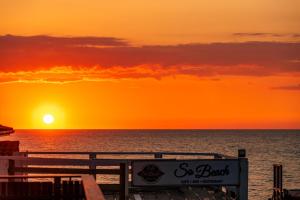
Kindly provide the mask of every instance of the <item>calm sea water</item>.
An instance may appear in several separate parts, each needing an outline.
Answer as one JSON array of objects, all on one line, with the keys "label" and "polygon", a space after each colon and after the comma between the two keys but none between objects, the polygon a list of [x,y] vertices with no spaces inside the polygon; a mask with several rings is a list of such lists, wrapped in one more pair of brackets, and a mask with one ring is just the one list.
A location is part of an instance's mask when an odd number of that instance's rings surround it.
[{"label": "calm sea water", "polygon": [[250,166],[249,173],[249,187],[250,199],[257,200],[266,199],[271,196],[272,188],[272,165],[276,163],[283,164],[284,173],[283,175],[285,188],[300,188],[300,130],[207,130],[57,130],[53,131],[47,130],[17,130],[16,133],[10,136],[1,137],[1,140],[20,140],[20,145],[22,151],[117,151],[166,151],[189,152],[216,152],[236,156],[239,148],[246,148]]}]

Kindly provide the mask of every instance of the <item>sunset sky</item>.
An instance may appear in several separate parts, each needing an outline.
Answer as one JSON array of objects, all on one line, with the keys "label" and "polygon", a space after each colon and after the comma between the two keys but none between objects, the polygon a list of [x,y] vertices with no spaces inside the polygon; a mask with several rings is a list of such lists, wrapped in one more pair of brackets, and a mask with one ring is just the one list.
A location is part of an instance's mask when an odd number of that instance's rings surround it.
[{"label": "sunset sky", "polygon": [[[139,0],[88,0],[0,0],[0,124],[7,125],[17,128],[75,128],[138,128],[229,128],[300,128],[300,0],[229,0],[225,1],[213,0],[163,0],[159,1]],[[53,122],[48,118],[45,122],[45,116],[54,117]]]}]

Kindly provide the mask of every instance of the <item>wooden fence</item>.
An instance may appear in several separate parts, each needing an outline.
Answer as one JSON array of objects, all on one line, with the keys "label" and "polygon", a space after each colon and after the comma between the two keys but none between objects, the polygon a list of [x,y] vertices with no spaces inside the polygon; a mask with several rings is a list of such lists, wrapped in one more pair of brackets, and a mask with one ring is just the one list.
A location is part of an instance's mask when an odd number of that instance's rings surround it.
[{"label": "wooden fence", "polygon": [[[125,200],[128,196],[128,184],[129,180],[128,175],[129,175],[128,166],[128,162],[122,160],[110,159],[98,160],[76,159],[50,158],[23,157],[17,156],[1,156],[2,160],[8,159],[8,174],[13,177],[16,173],[35,174],[70,174],[93,175],[95,178],[95,174],[116,175],[120,176],[119,181],[118,187],[119,195],[120,200]],[[87,169],[81,168],[70,168],[48,167],[43,166],[93,166]],[[105,166],[114,167],[118,166],[118,168],[113,169],[109,168],[103,169],[96,169],[96,166]],[[15,162],[22,163],[22,166],[17,166]],[[36,167],[32,167],[33,164]]]}]

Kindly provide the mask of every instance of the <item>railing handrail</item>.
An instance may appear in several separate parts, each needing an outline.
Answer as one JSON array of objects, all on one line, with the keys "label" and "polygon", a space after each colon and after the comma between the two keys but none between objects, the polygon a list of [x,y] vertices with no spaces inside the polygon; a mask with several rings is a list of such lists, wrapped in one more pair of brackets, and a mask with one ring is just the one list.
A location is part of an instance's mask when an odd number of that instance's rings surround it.
[{"label": "railing handrail", "polygon": [[13,156],[0,156],[0,160],[8,160],[23,161],[23,164],[34,165],[54,165],[75,166],[87,166],[91,165],[98,166],[117,166],[121,163],[127,163],[131,161],[127,159],[83,159],[63,158],[47,158],[33,157]]},{"label": "railing handrail", "polygon": [[213,156],[223,158],[236,158],[236,157],[218,153],[210,152],[170,152],[166,151],[158,152],[81,152],[77,151],[61,152],[49,152],[31,151],[22,151],[24,152],[19,152],[26,155],[34,154],[38,154],[45,155],[45,154],[52,155],[56,154],[59,155],[69,155],[73,154],[78,155],[154,155],[154,156],[159,154],[162,155],[176,155],[181,156],[179,155],[186,156]]},{"label": "railing handrail", "polygon": [[64,178],[79,178],[83,176],[81,175],[75,175],[77,174],[73,175],[72,174],[70,175],[57,175],[53,174],[55,175],[0,175],[0,179],[17,179],[34,178],[57,178],[55,177]]},{"label": "railing handrail", "polygon": [[82,175],[83,188],[84,188],[85,195],[85,199],[88,200],[105,200],[105,198],[101,189],[97,184],[93,176],[89,175]]}]

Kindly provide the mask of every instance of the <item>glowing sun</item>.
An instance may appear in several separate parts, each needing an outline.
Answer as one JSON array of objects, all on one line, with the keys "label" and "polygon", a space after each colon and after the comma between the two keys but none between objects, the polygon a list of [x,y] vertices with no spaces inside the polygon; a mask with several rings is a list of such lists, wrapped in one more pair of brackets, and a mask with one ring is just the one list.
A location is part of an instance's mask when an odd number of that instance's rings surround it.
[{"label": "glowing sun", "polygon": [[49,114],[45,114],[43,117],[43,122],[46,124],[52,124],[53,123],[55,119],[53,115]]}]

